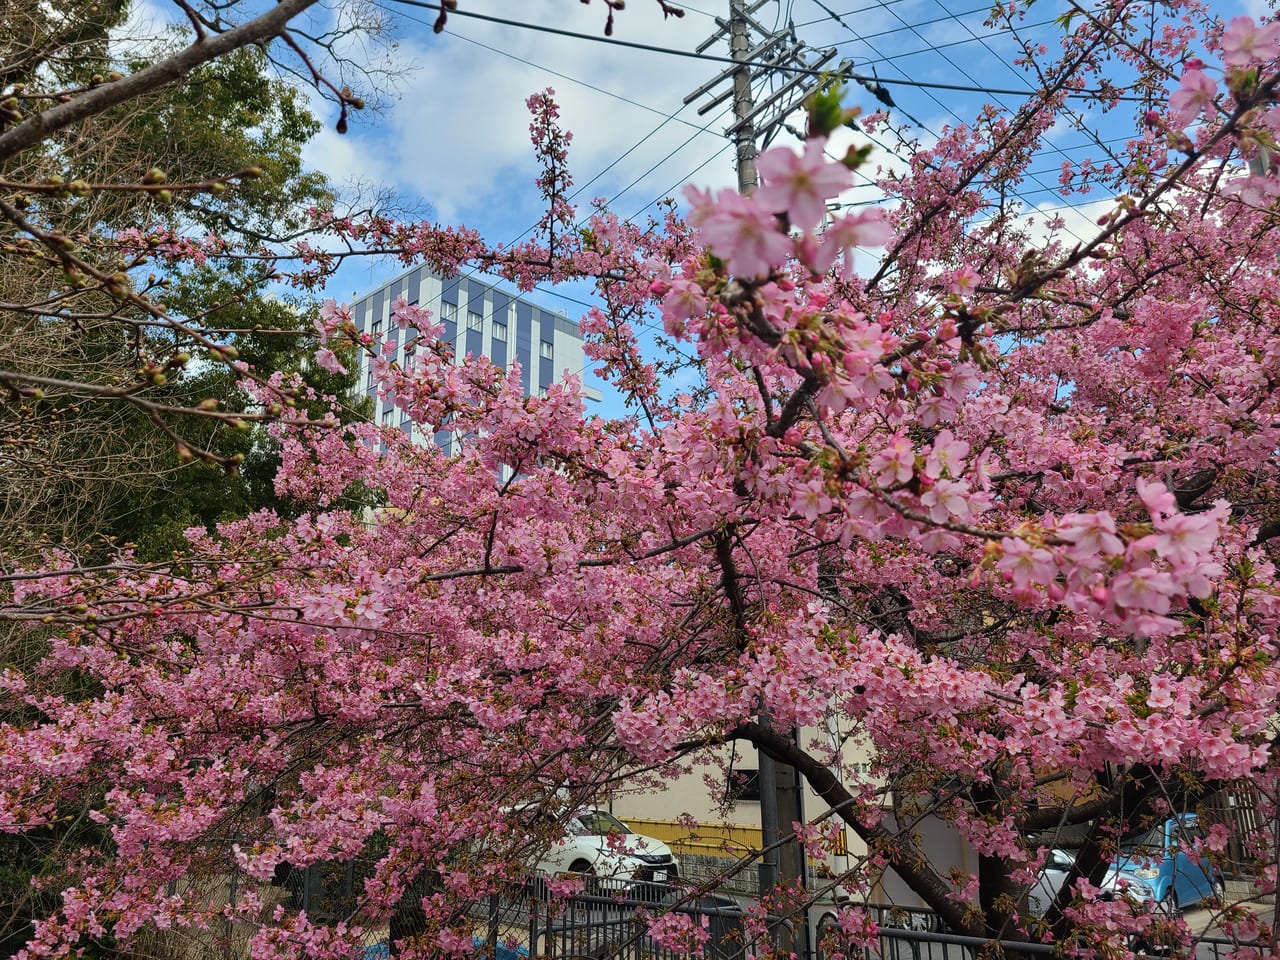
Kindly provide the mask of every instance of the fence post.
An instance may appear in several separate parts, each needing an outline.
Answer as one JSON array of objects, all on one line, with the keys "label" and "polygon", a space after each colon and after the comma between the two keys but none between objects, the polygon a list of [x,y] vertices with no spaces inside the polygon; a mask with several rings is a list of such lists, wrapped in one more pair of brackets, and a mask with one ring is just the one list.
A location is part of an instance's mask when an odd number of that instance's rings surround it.
[{"label": "fence post", "polygon": [[496,958],[497,954],[497,949],[499,922],[499,893],[495,891],[488,896],[488,932],[486,942],[488,954]]},{"label": "fence post", "polygon": [[[238,894],[238,876],[239,870],[238,863],[233,865],[229,882],[228,905],[232,914],[234,911]],[[225,926],[226,942],[225,955],[229,960],[233,957],[234,923],[230,914],[227,917]]]}]

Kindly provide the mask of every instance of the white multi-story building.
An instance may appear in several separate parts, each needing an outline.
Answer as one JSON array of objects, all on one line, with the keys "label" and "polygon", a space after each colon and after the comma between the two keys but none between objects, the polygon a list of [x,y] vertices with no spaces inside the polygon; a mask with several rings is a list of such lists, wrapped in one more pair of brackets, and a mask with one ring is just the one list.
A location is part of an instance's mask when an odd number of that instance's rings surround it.
[{"label": "white multi-story building", "polygon": [[[519,360],[524,394],[535,395],[562,379],[565,372],[581,375],[586,365],[582,337],[576,324],[561,313],[549,310],[476,277],[442,278],[425,265],[408,271],[351,303],[352,318],[357,330],[379,338],[391,332],[390,309],[398,297],[431,311],[433,321],[444,326],[444,338],[455,346],[455,362],[461,363],[467,355],[485,356],[504,369]],[[367,355],[361,358],[359,389],[374,401],[377,421],[384,426],[398,425],[407,432],[415,433],[406,416],[389,402],[379,401]],[[433,438],[449,454],[454,438],[443,430]],[[404,341],[397,343],[395,359],[404,362]],[[599,401],[600,393],[584,386],[584,395]]]}]

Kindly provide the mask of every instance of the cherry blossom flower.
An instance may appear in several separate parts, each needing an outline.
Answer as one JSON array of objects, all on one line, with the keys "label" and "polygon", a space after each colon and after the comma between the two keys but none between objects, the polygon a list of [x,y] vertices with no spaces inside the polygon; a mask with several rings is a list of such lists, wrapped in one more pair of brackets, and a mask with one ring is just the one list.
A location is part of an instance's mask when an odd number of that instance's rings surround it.
[{"label": "cherry blossom flower", "polygon": [[1122,607],[1146,610],[1158,614],[1168,613],[1171,608],[1171,597],[1175,592],[1175,586],[1170,574],[1148,567],[1131,570],[1116,577],[1112,584],[1112,595],[1116,604]]},{"label": "cherry blossom flower", "polygon": [[892,442],[873,457],[870,466],[878,483],[884,486],[907,482],[914,475],[914,449],[908,438],[898,434]]},{"label": "cherry blossom flower", "polygon": [[786,259],[792,248],[791,240],[779,232],[773,216],[751,199],[729,189],[721,190],[712,208],[697,206],[704,196],[692,191],[686,191],[686,195],[694,204],[698,215],[696,220],[706,241],[716,255],[725,260],[730,272],[741,276],[758,277],[766,276]]},{"label": "cherry blossom flower", "polygon": [[824,154],[826,138],[812,138],[807,141],[803,153],[797,153],[789,147],[775,147],[762,153],[757,160],[757,168],[764,183],[753,193],[753,199],[764,209],[777,213],[787,213],[791,225],[804,232],[812,231],[826,216],[826,200],[837,196],[852,184],[852,171],[842,164],[828,159]]},{"label": "cherry blossom flower", "polygon": [[980,275],[972,266],[965,265],[952,272],[948,288],[951,293],[963,297],[969,297],[974,293],[981,279]]},{"label": "cherry blossom flower", "polygon": [[953,480],[943,479],[938,481],[921,496],[921,503],[928,509],[932,520],[939,523],[953,519],[961,521],[969,520],[968,484]]},{"label": "cherry blossom flower", "polygon": [[1175,126],[1186,127],[1203,113],[1207,114],[1211,113],[1217,89],[1216,82],[1201,70],[1192,68],[1185,71],[1180,81],[1179,89],[1172,94],[1169,104]]},{"label": "cherry blossom flower", "polygon": [[1048,583],[1056,577],[1058,570],[1053,554],[1043,547],[1034,547],[1021,538],[1006,538],[1001,542],[1002,555],[996,567],[1007,576],[1016,588]]},{"label": "cherry blossom flower", "polygon": [[836,218],[823,234],[823,251],[829,262],[833,262],[837,255],[842,256],[841,278],[847,280],[853,278],[855,265],[852,252],[854,248],[881,246],[893,237],[893,230],[886,218],[885,211],[874,208]]},{"label": "cherry blossom flower", "polygon": [[1221,39],[1224,62],[1229,66],[1245,67],[1256,60],[1268,60],[1280,55],[1280,22],[1272,21],[1259,26],[1251,17],[1241,16],[1232,19]]},{"label": "cherry blossom flower", "polygon": [[816,520],[831,509],[832,503],[820,479],[814,479],[796,488],[793,494],[792,503],[792,509],[799,513],[811,522]]},{"label": "cherry blossom flower", "polygon": [[970,444],[956,438],[949,429],[942,429],[935,438],[930,451],[925,461],[924,474],[931,479],[938,479],[945,473],[952,477],[957,477],[963,472],[965,461],[970,451]]},{"label": "cherry blossom flower", "polygon": [[324,369],[336,374],[346,374],[348,371],[332,350],[326,347],[322,347],[317,350],[315,355],[317,363]]}]

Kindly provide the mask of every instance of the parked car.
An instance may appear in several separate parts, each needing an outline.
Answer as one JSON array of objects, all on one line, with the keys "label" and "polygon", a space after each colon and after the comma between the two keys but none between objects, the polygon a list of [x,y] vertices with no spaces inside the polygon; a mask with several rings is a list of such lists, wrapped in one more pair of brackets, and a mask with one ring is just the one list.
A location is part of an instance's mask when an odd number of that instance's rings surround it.
[{"label": "parked car", "polygon": [[1188,814],[1169,819],[1151,829],[1127,838],[1120,845],[1121,857],[1117,862],[1118,868],[1138,878],[1150,887],[1153,901],[1171,911],[1177,911],[1205,900],[1221,899],[1225,892],[1225,884],[1221,873],[1206,856],[1193,850],[1195,841],[1203,839],[1204,834],[1196,815]]},{"label": "parked car", "polygon": [[[1041,916],[1048,910],[1075,863],[1075,856],[1067,850],[1055,848],[1049,851],[1038,881],[1028,893],[1028,907],[1032,916]],[[1100,886],[1104,896],[1116,897],[1125,896],[1140,902],[1155,904],[1156,900],[1153,889],[1143,877],[1126,866],[1117,864],[1111,868]]]},{"label": "parked car", "polygon": [[537,864],[538,871],[548,874],[578,873],[627,882],[668,883],[677,878],[679,870],[678,862],[667,845],[659,840],[639,834],[604,810],[586,809],[573,814],[565,823],[565,835],[553,843]]}]

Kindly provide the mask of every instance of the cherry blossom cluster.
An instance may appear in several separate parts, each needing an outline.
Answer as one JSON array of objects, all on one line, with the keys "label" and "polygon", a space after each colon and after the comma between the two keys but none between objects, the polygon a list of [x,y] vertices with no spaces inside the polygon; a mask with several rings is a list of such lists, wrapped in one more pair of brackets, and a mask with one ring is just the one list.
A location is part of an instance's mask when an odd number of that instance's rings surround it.
[{"label": "cherry blossom cluster", "polygon": [[[518,371],[457,354],[427,309],[396,301],[384,337],[356,329],[347,306],[329,300],[316,319],[317,363],[338,371],[348,350],[362,351],[378,390],[426,435],[449,428],[459,440],[451,454],[377,426],[278,425],[284,510],[190,532],[188,552],[170,569],[144,568],[127,556],[101,574],[58,556],[5,589],[41,635],[39,664],[0,672],[0,825],[13,832],[53,829],[77,809],[110,841],[79,850],[60,904],[38,922],[25,956],[69,955],[98,939],[245,924],[252,956],[348,957],[409,900],[426,933],[403,948],[421,957],[471,952],[470,904],[525,874],[568,806],[721,764],[726,742],[761,749],[797,767],[865,850],[842,883],[866,891],[891,867],[956,930],[1114,948],[1153,920],[1099,894],[1104,872],[1075,877],[1067,899],[1033,923],[1020,905],[1046,853],[1029,835],[1064,822],[1092,823],[1094,852],[1229,780],[1249,782],[1273,814],[1280,774],[1273,729],[1280,690],[1280,593],[1276,586],[1280,358],[1274,177],[1228,176],[1268,138],[1280,43],[1274,22],[1220,22],[1188,0],[1167,32],[1147,43],[1119,3],[1073,22],[1059,58],[1041,62],[1044,96],[1015,113],[987,110],[913,153],[908,171],[880,173],[886,206],[832,213],[853,176],[824,131],[759,157],[762,185],[749,196],[689,188],[687,223],[673,210],[644,226],[599,210],[580,229],[568,200],[567,140],[548,94],[529,100],[549,211],[537,239],[514,251],[490,247],[468,230],[379,219],[327,221],[336,237],[449,271],[474,262],[525,288],[548,279],[593,278],[600,301],[581,321],[592,360],[635,410],[616,422],[591,415],[573,377],[539,397],[524,397]],[[1106,189],[1117,201],[1086,241],[1038,240],[1000,205],[1067,109],[1063,91],[1101,80],[1110,56],[1169,97],[1168,111],[1138,115],[1122,157],[1072,168],[1064,189]],[[327,925],[273,902],[269,878],[281,867],[355,862],[372,860],[350,923]],[[983,876],[933,863],[901,822],[936,816],[982,856]],[[646,934],[663,949],[693,950],[706,942],[703,927],[676,912],[653,917]],[[234,873],[244,882],[234,908],[180,880]],[[847,943],[869,943],[878,932],[867,911],[849,909],[838,924]],[[831,832],[804,828],[802,839],[817,852]],[[640,333],[659,321],[666,338],[656,349]],[[298,254],[318,271],[329,255],[310,247]],[[789,910],[802,894],[784,889],[773,904]],[[1222,59],[1223,92],[1204,63]],[[1264,858],[1272,835],[1249,838]]]}]

